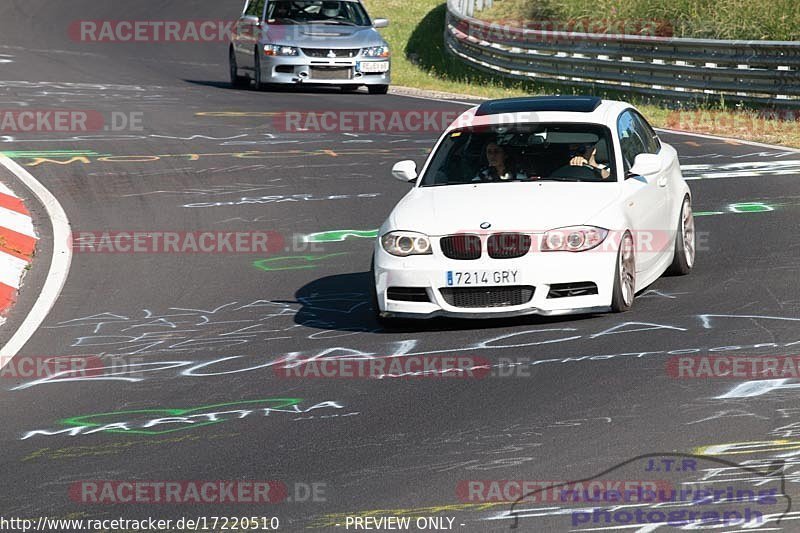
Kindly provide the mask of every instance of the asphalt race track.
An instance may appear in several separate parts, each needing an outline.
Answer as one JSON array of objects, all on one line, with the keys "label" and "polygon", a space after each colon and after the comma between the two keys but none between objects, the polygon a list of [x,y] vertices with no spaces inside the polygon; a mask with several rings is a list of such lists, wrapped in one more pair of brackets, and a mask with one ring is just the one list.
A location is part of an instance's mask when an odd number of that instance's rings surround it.
[{"label": "asphalt race track", "polygon": [[[59,198],[75,231],[276,231],[286,239],[286,248],[269,257],[249,254],[75,254],[68,279],[53,310],[19,355],[28,356],[96,355],[113,369],[75,379],[0,380],[0,513],[5,518],[179,518],[251,516],[280,518],[280,531],[346,530],[348,517],[446,517],[440,526],[460,531],[580,531],[622,527],[573,514],[578,504],[531,496],[513,507],[509,501],[476,502],[464,497],[464,484],[478,480],[664,480],[674,486],[765,487],[778,478],[756,471],[782,460],[786,496],[797,492],[800,421],[799,382],[672,378],[666,364],[675,355],[792,355],[800,353],[800,299],[798,238],[800,154],[789,150],[664,132],[662,138],[677,148],[693,193],[700,247],[696,267],[689,277],[663,277],[641,294],[629,314],[488,321],[432,320],[410,329],[384,331],[373,318],[368,294],[371,239],[357,234],[317,243],[303,242],[299,236],[336,230],[374,231],[408,187],[390,177],[390,166],[399,159],[424,160],[436,133],[287,133],[275,129],[274,112],[310,110],[464,110],[464,104],[390,95],[342,94],[335,90],[259,92],[227,88],[227,45],[83,43],[69,40],[66,27],[75,19],[233,19],[241,2],[140,1],[132,2],[5,0],[0,9],[0,107],[142,112],[143,131],[3,135],[0,147]],[[278,503],[96,504],[75,495],[82,482],[100,480],[272,480],[288,488],[290,501]],[[280,376],[278,363],[288,357],[386,356],[447,355],[481,358],[492,370],[480,379],[308,379]],[[27,291],[0,334],[4,342],[20,322],[47,273],[51,228],[40,206],[33,204],[43,248],[26,282]],[[755,505],[771,522],[751,531],[800,531],[800,512],[791,510],[776,524],[789,499]],[[647,469],[647,455],[700,454],[679,468]],[[190,426],[147,426],[147,420],[223,411]],[[671,531],[676,526],[628,525],[628,531]],[[125,421],[139,429],[91,430]],[[0,181],[21,188],[6,172]]]}]

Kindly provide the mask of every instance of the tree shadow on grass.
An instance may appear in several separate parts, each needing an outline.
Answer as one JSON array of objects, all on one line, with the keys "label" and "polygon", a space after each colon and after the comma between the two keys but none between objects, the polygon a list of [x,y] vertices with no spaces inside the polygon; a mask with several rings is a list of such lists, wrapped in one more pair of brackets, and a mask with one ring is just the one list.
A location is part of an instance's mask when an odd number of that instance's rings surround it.
[{"label": "tree shadow on grass", "polygon": [[423,18],[411,34],[404,52],[409,61],[428,74],[443,80],[465,83],[476,86],[484,86],[489,85],[506,89],[520,90],[530,94],[594,95],[608,99],[628,101],[635,105],[644,104],[654,104],[669,108],[717,107],[715,103],[702,97],[695,101],[675,102],[667,102],[662,98],[652,97],[623,90],[617,91],[599,87],[591,87],[575,86],[568,83],[552,83],[508,78],[496,73],[487,72],[473,67],[449,52],[444,41],[447,13],[447,5],[443,3],[432,10]]},{"label": "tree shadow on grass", "polygon": [[444,80],[468,83],[475,85],[483,85],[490,84],[511,89],[521,89],[530,92],[540,92],[542,88],[538,88],[535,84],[519,80],[505,79],[478,70],[468,65],[448,51],[444,41],[444,33],[446,25],[447,4],[441,4],[429,12],[420,22],[409,37],[404,53],[409,60],[426,73]]}]

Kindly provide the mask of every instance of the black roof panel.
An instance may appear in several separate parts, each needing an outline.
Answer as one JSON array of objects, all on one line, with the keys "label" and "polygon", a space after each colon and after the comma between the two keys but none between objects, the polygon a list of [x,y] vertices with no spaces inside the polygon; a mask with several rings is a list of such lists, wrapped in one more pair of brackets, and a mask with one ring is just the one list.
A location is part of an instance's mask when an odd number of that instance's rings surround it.
[{"label": "black roof panel", "polygon": [[488,101],[482,104],[477,111],[476,116],[481,116],[505,113],[534,112],[556,111],[590,113],[594,111],[602,102],[601,98],[586,96],[543,96],[541,97],[521,97]]}]

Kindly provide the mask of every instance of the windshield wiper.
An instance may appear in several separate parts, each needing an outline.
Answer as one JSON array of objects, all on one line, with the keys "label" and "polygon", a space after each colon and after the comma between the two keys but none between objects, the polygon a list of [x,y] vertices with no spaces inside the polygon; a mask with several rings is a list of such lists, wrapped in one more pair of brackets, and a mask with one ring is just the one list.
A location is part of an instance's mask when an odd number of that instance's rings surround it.
[{"label": "windshield wiper", "polygon": [[548,177],[544,178],[540,178],[537,180],[529,180],[534,182],[539,181],[548,181],[571,182],[582,182],[583,180],[575,178],[557,177]]}]

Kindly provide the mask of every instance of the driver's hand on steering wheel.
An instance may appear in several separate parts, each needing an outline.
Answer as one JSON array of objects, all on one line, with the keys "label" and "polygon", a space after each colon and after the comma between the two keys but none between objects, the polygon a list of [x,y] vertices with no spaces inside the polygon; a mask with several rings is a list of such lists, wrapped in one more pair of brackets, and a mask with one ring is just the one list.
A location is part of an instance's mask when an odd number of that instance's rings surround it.
[{"label": "driver's hand on steering wheel", "polygon": [[594,160],[593,156],[591,160],[588,160],[584,157],[579,155],[574,157],[570,161],[570,166],[583,166],[588,167],[599,172],[603,180],[610,178],[611,171],[606,166],[597,164]]}]

